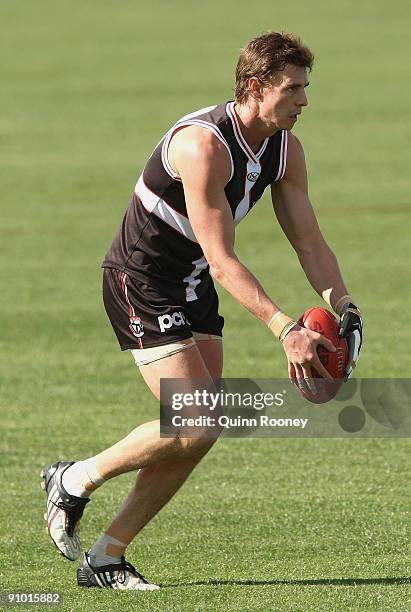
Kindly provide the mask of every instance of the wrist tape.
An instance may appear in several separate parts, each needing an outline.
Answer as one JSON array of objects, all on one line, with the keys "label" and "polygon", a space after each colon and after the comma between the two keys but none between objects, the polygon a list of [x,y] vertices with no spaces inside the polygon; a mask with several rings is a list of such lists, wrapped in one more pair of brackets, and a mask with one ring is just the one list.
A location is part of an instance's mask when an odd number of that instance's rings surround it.
[{"label": "wrist tape", "polygon": [[335,304],[334,303],[333,310],[340,316],[341,316],[344,306],[348,304],[353,302],[353,301],[350,295],[343,295],[343,296],[339,298]]},{"label": "wrist tape", "polygon": [[273,316],[267,324],[269,328],[276,337],[281,341],[283,341],[288,332],[297,324],[295,321],[281,311],[279,311],[273,315]]}]

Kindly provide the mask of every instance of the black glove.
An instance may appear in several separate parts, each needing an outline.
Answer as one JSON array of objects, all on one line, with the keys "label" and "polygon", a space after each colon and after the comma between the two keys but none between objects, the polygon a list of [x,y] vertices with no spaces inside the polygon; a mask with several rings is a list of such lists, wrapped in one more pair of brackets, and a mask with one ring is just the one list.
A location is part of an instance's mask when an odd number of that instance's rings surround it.
[{"label": "black glove", "polygon": [[344,308],[340,321],[340,336],[346,338],[348,345],[348,360],[345,381],[349,378],[357,364],[362,343],[362,335],[363,325],[361,315],[361,313],[355,305],[349,302]]}]

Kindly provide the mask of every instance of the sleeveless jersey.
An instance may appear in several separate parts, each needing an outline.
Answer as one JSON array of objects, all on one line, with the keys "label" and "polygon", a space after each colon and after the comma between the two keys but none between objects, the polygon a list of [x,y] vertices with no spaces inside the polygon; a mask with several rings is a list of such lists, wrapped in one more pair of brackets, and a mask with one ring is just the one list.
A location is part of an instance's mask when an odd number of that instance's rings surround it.
[{"label": "sleeveless jersey", "polygon": [[205,294],[212,284],[207,261],[192,229],[187,212],[182,182],[178,175],[174,172],[168,160],[168,147],[173,134],[182,126],[197,125],[209,130],[221,141],[228,151],[231,163],[231,175],[224,190],[236,225],[242,220],[260,198],[268,185],[283,178],[286,168],[288,135],[286,130],[281,130],[271,137],[264,140],[258,152],[252,151],[241,132],[238,118],[234,109],[234,100],[227,103],[202,109],[181,118],[164,136],[151,155],[139,179],[122,223],[104,260],[103,267],[118,269],[141,281],[167,290],[172,288],[172,295],[186,302],[197,300]]}]

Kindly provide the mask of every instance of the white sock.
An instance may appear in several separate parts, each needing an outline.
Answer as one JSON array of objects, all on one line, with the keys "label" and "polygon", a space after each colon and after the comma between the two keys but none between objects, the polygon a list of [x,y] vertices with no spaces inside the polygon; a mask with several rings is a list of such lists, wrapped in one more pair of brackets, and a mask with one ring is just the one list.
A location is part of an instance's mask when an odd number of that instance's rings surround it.
[{"label": "white sock", "polygon": [[104,565],[115,564],[121,562],[121,555],[117,556],[113,556],[106,554],[106,546],[109,544],[122,547],[126,547],[126,544],[107,534],[103,532],[103,534],[96,542],[89,551],[90,564],[95,567],[100,567]]},{"label": "white sock", "polygon": [[96,462],[95,457],[92,457],[83,461],[76,462],[63,473],[62,482],[64,489],[70,494],[79,497],[88,498],[92,491],[87,490],[84,485],[88,482],[92,482],[95,486],[101,486],[105,481],[99,473],[96,467]]}]

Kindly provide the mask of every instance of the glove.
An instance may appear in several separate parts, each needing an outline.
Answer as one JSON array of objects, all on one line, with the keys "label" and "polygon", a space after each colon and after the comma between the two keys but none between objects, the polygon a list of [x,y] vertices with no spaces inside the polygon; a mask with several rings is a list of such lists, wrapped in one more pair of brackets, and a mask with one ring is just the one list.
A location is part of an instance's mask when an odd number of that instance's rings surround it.
[{"label": "glove", "polygon": [[339,333],[341,337],[346,338],[348,345],[348,360],[345,378],[346,382],[351,375],[357,364],[362,343],[362,335],[363,325],[360,311],[358,310],[357,306],[352,303],[348,303],[344,307],[340,320],[340,329]]}]

